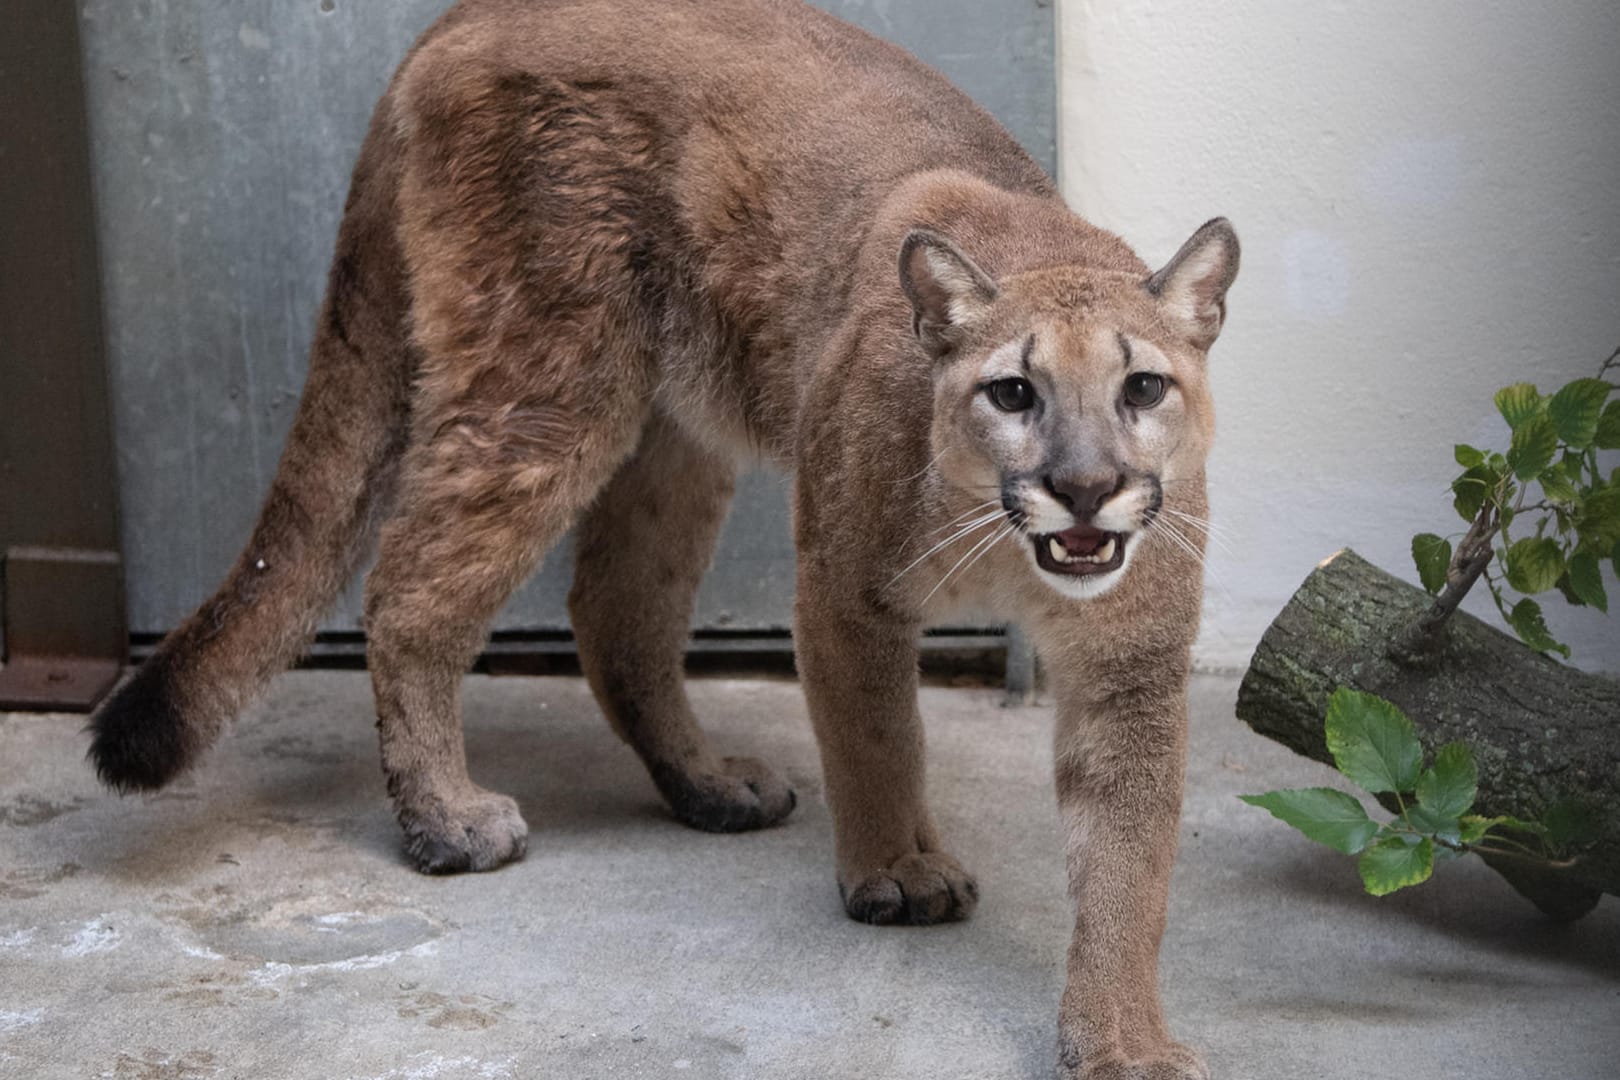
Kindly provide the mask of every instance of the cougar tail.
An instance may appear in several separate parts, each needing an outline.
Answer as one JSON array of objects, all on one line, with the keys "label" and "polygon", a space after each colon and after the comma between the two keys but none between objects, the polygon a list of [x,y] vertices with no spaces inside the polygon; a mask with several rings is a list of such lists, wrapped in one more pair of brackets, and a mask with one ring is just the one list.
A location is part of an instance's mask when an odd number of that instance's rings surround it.
[{"label": "cougar tail", "polygon": [[[311,353],[309,374],[286,447],[249,542],[219,589],[163,641],[151,658],[92,716],[90,757],[102,782],[120,791],[158,789],[188,767],[216,740],[226,723],[276,674],[301,655],[321,618],[362,559],[391,498],[392,481],[408,426],[408,364],[391,228],[369,227],[356,211],[366,209],[358,172]],[[363,283],[356,279],[361,257],[377,270]]]}]

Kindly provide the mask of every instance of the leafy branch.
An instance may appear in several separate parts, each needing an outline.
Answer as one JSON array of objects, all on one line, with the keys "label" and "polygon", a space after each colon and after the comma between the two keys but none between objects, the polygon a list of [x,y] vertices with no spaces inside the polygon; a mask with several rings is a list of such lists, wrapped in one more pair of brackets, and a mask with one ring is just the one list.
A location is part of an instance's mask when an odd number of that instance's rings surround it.
[{"label": "leafy branch", "polygon": [[1534,861],[1551,868],[1571,867],[1575,849],[1589,841],[1593,828],[1590,816],[1574,803],[1555,803],[1539,821],[1471,814],[1478,792],[1478,772],[1471,749],[1459,742],[1440,747],[1429,767],[1411,721],[1396,705],[1378,696],[1340,687],[1330,700],[1325,722],[1327,745],[1341,774],[1371,794],[1389,796],[1399,811],[1391,821],[1379,822],[1369,816],[1359,799],[1339,789],[1320,787],[1239,796],[1244,802],[1261,807],[1310,838],[1345,854],[1356,855],[1365,890],[1378,897],[1429,879],[1436,862],[1470,853]]},{"label": "leafy branch", "polygon": [[[1575,380],[1548,397],[1526,382],[1507,387],[1495,394],[1495,404],[1511,429],[1511,445],[1505,454],[1458,443],[1454,459],[1465,470],[1451,484],[1456,512],[1469,525],[1458,541],[1427,532],[1412,539],[1412,554],[1424,587],[1437,599],[1413,630],[1407,645],[1416,649],[1433,639],[1472,587],[1483,577],[1503,618],[1530,648],[1569,657],[1570,648],[1552,638],[1536,595],[1556,589],[1572,604],[1608,611],[1601,563],[1609,561],[1620,576],[1620,467],[1603,476],[1597,451],[1620,449],[1620,398],[1609,400],[1620,388],[1607,377],[1620,366],[1619,347],[1603,363],[1596,378]],[[1505,589],[1520,594],[1510,607]]]}]

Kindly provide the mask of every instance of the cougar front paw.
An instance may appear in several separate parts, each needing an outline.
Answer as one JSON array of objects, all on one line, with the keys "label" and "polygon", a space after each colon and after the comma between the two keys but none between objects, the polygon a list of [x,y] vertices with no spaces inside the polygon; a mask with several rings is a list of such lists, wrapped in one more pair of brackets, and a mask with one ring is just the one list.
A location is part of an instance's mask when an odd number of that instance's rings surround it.
[{"label": "cougar front paw", "polygon": [[743,757],[728,757],[721,760],[718,773],[689,772],[673,766],[659,766],[652,770],[654,781],[678,819],[689,826],[706,831],[726,833],[753,830],[773,825],[785,818],[796,806],[796,794],[783,778],[760,760]]},{"label": "cougar front paw", "polygon": [[1098,1052],[1088,1054],[1067,1043],[1060,1050],[1057,1075],[1060,1080],[1212,1080],[1210,1069],[1199,1054],[1184,1045],[1170,1043],[1147,1054],[1133,1055]]},{"label": "cougar front paw", "polygon": [[401,808],[399,817],[406,834],[406,850],[420,871],[429,874],[489,871],[521,858],[525,854],[528,829],[515,802],[511,798],[474,787],[447,798],[436,796],[416,808]]},{"label": "cougar front paw", "polygon": [[859,921],[875,925],[894,924],[925,925],[966,919],[976,907],[978,889],[975,879],[951,856],[942,852],[917,852],[906,855],[882,870],[855,881],[840,881],[840,890],[848,915]]}]

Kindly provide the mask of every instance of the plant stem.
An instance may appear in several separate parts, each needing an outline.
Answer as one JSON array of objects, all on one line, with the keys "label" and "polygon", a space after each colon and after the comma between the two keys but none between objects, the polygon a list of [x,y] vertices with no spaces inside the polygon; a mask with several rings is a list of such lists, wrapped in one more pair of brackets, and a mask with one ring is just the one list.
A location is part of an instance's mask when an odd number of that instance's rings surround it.
[{"label": "plant stem", "polygon": [[1574,865],[1578,859],[1572,858],[1556,860],[1527,846],[1498,835],[1493,835],[1486,838],[1497,844],[1511,844],[1512,848],[1503,848],[1480,843],[1465,843],[1449,841],[1439,836],[1408,827],[1396,827],[1395,832],[1426,838],[1437,845],[1461,853],[1470,853],[1523,859],[1542,863],[1550,868],[1561,869]]},{"label": "plant stem", "polygon": [[1544,858],[1546,854],[1537,851],[1526,844],[1501,835],[1496,834],[1485,837],[1493,843],[1504,844],[1520,849],[1523,854],[1531,857]]},{"label": "plant stem", "polygon": [[1480,855],[1492,855],[1498,857],[1518,859],[1540,863],[1550,869],[1566,869],[1577,864],[1578,860],[1573,858],[1554,860],[1532,853],[1489,847],[1481,845],[1474,845],[1464,849]]},{"label": "plant stem", "polygon": [[[1439,642],[1441,629],[1482,575],[1486,573],[1495,555],[1494,540],[1500,532],[1506,545],[1510,542],[1503,513],[1508,487],[1512,482],[1510,473],[1497,489],[1488,493],[1464,537],[1458,544],[1448,567],[1444,586],[1431,607],[1391,648],[1393,657],[1415,659],[1433,653]],[[1603,378],[1611,368],[1620,367],[1620,346],[1616,348],[1601,364],[1598,377]],[[1524,510],[1529,482],[1519,484],[1511,516]],[[1555,509],[1543,499],[1530,506],[1549,513]],[[1597,471],[1595,451],[1589,450],[1589,467],[1595,475]],[[1492,592],[1504,617],[1508,614],[1499,597]]]},{"label": "plant stem", "polygon": [[1447,569],[1445,585],[1432,606],[1413,627],[1402,644],[1403,652],[1422,653],[1437,641],[1440,628],[1455,610],[1489,565],[1494,554],[1492,543],[1500,527],[1500,517],[1494,500],[1487,498],[1457,548]]}]

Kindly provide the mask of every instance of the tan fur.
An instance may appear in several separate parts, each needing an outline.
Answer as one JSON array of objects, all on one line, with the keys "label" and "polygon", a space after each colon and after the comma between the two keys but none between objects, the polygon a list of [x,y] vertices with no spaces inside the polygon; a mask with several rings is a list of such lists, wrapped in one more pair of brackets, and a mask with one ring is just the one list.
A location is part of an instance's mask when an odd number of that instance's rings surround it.
[{"label": "tan fur", "polygon": [[[1044,174],[988,116],[912,57],[793,0],[463,0],[417,43],[379,107],[356,172],[298,420],[252,542],[220,590],[95,718],[92,754],[104,778],[121,788],[157,787],[193,761],[242,703],[295,654],[385,518],[365,608],[384,768],[412,856],[425,871],[488,870],[522,854],[528,833],[515,804],[467,776],[457,689],[499,606],[568,528],[579,525],[577,578],[569,602],[585,670],[603,710],[684,822],[719,831],[769,826],[792,810],[794,793],[769,766],[712,751],[682,690],[681,658],[695,590],[711,555],[739,456],[761,454],[794,473],[798,571],[795,640],[836,831],[837,881],[851,916],[878,923],[965,918],[978,898],[974,879],[947,853],[927,806],[915,677],[919,628],[966,605],[1025,624],[1036,637],[1059,696],[1056,773],[1078,914],[1060,1023],[1063,1073],[1094,1078],[1207,1076],[1197,1056],[1168,1040],[1155,982],[1185,761],[1185,680],[1201,595],[1198,531],[1176,541],[1169,512],[1204,517],[1203,464],[1214,429],[1203,365],[1238,261],[1235,237],[1217,220],[1153,276],[1120,240],[1069,213]],[[1122,552],[1120,570],[1088,576],[1036,565],[1045,533],[1065,560],[1084,550]],[[986,383],[1022,373],[1040,390],[1040,408],[1013,413],[994,405]],[[1162,373],[1172,381],[1162,403],[1126,407],[1126,373]]]}]

